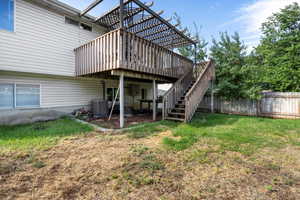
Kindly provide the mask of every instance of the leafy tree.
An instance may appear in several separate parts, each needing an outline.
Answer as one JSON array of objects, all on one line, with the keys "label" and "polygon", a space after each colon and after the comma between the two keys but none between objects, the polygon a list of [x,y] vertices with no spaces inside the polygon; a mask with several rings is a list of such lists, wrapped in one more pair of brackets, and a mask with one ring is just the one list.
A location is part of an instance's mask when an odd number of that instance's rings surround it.
[{"label": "leafy tree", "polygon": [[259,45],[256,50],[257,55],[261,62],[264,69],[264,75],[262,79],[264,83],[264,89],[270,89],[275,91],[290,92],[294,91],[296,92],[300,92],[300,8],[298,3],[294,3],[281,10],[279,13],[273,14],[262,26],[262,30],[263,36]]},{"label": "leafy tree", "polygon": [[245,88],[251,83],[249,81],[247,85],[244,81],[245,77],[243,72],[248,71],[245,67],[246,63],[247,53],[246,54],[247,47],[241,42],[238,32],[231,36],[229,36],[227,32],[221,32],[220,35],[220,40],[213,39],[213,43],[211,49],[211,55],[215,63],[216,67],[216,86],[215,91],[217,95],[230,99],[237,98],[245,98],[250,95],[245,92]]},{"label": "leafy tree", "polygon": [[[195,32],[193,35],[192,33],[186,26],[185,30],[187,31],[187,34],[190,38],[191,36],[195,39],[194,40],[198,41],[196,45],[196,49],[194,45],[177,48],[180,54],[193,60],[195,59],[195,54],[196,56],[196,61],[199,62],[204,61],[207,57],[207,51],[206,47],[208,44],[200,35],[200,31],[196,23],[194,23]],[[181,19],[175,12],[174,17],[175,19],[179,25],[179,28],[183,30],[183,27],[179,24],[181,24]],[[196,50],[196,54],[195,52]]]}]

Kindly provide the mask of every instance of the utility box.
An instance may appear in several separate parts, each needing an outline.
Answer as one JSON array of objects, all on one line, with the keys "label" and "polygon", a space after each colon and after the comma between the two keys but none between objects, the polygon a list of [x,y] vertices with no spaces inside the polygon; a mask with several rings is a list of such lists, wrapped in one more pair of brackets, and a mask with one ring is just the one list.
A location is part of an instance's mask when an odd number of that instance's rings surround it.
[{"label": "utility box", "polygon": [[108,101],[99,99],[96,99],[92,100],[92,106],[91,104],[92,110],[92,114],[93,112],[94,117],[107,117],[108,115],[109,110],[108,105]]}]

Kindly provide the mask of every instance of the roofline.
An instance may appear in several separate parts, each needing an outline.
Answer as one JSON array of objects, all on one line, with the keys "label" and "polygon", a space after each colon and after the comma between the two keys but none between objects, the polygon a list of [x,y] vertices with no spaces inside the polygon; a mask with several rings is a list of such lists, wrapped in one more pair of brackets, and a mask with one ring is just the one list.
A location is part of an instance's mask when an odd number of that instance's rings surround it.
[{"label": "roofline", "polygon": [[[33,3],[40,6],[43,6],[52,10],[57,11],[63,14],[79,17],[80,17],[81,10],[78,9],[69,5],[58,0],[24,0]],[[91,23],[96,24],[94,21],[96,18],[93,16],[87,14],[83,17],[80,18],[85,18],[86,20],[90,20]]]}]

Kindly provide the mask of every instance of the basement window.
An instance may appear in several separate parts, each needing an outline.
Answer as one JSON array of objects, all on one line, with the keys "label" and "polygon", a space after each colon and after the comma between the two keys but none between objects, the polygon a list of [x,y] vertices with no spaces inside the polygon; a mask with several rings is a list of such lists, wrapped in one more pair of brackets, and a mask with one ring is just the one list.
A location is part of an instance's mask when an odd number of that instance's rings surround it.
[{"label": "basement window", "polygon": [[40,85],[21,84],[16,84],[16,107],[39,107],[40,105]]},{"label": "basement window", "polygon": [[14,106],[14,84],[0,84],[0,109],[6,109],[13,108]]},{"label": "basement window", "polygon": [[0,109],[4,109],[23,108],[33,108],[40,107],[40,85],[24,84],[17,84],[11,83],[13,84],[0,83]]}]

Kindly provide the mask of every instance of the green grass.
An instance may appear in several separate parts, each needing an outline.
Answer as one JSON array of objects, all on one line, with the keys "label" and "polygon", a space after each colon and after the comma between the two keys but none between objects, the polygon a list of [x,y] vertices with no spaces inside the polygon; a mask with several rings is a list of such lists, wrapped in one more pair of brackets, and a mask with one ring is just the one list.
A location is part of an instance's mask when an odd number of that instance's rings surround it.
[{"label": "green grass", "polygon": [[163,139],[163,143],[169,148],[176,150],[183,150],[188,148],[200,140],[206,138],[211,138],[219,148],[220,151],[233,151],[242,153],[248,155],[252,154],[260,148],[267,147],[283,147],[288,144],[300,146],[300,120],[276,119],[261,118],[219,114],[197,114],[190,124],[169,122],[163,121],[159,123],[151,124],[146,125],[143,129],[137,129],[134,133],[135,138],[137,138],[149,135],[149,132],[154,130],[158,131],[158,127],[163,126],[165,130],[169,129],[172,131],[173,135],[179,137],[175,139],[167,137]]},{"label": "green grass", "polygon": [[0,152],[7,152],[19,150],[22,151],[27,151],[40,150],[45,149],[54,145],[58,142],[59,139],[65,138],[71,136],[88,132],[94,130],[90,126],[82,124],[73,120],[69,118],[62,118],[54,121],[40,122],[31,124],[11,126],[0,126]]}]

